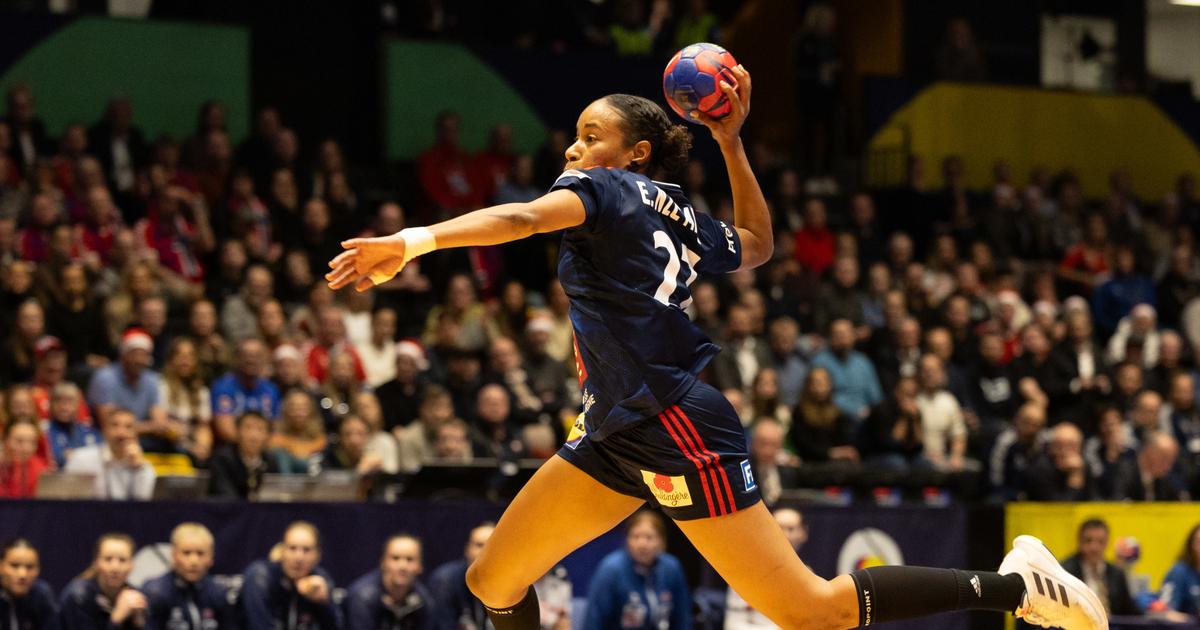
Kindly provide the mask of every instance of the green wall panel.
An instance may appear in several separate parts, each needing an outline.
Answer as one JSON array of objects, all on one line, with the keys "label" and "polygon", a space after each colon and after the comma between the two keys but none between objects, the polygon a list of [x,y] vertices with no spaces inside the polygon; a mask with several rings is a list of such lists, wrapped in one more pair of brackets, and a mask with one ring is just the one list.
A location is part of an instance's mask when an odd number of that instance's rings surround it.
[{"label": "green wall panel", "polygon": [[228,109],[228,127],[235,142],[246,134],[249,117],[249,37],[246,28],[101,18],[83,18],[73,22],[39,43],[0,77],[0,86],[22,81],[33,87],[37,110],[52,135],[58,135],[67,123],[78,121],[89,125],[100,118],[109,95],[126,95],[133,101],[135,121],[151,139],[164,132],[180,139],[194,131],[200,105],[209,98],[223,101]]},{"label": "green wall panel", "polygon": [[438,112],[449,108],[461,114],[461,142],[467,151],[478,151],[486,145],[488,130],[499,122],[511,122],[514,128],[514,150],[533,153],[544,140],[546,129],[532,107],[498,74],[463,46],[451,44],[391,40],[385,43],[384,76],[386,149],[390,159],[413,159],[432,144],[434,137],[433,124]]}]

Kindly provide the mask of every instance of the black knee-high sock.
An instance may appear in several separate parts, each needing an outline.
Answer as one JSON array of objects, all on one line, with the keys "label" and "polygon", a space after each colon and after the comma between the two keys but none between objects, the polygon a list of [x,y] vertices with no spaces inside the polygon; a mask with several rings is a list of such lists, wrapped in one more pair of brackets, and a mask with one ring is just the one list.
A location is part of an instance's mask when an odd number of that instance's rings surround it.
[{"label": "black knee-high sock", "polygon": [[512,607],[501,609],[495,609],[485,606],[486,610],[491,621],[496,630],[540,630],[540,610],[538,600],[534,588],[530,586],[524,598]]},{"label": "black knee-high sock", "polygon": [[879,623],[925,616],[937,613],[971,609],[980,610],[1013,611],[1020,606],[1025,589],[1022,578],[1017,574],[1003,575],[992,572],[979,572],[935,568],[900,566],[880,566],[856,571],[850,574],[856,585],[860,608],[859,626],[864,627]]}]

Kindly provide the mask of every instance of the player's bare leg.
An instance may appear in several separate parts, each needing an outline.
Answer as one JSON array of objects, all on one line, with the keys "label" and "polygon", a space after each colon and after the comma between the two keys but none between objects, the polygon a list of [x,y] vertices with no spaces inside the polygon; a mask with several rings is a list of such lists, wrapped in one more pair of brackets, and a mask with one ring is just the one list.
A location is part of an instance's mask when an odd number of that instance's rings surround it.
[{"label": "player's bare leg", "polygon": [[468,568],[467,581],[472,592],[488,607],[495,610],[510,609],[525,599],[532,584],[570,552],[613,528],[644,504],[644,500],[616,493],[557,455],[548,460],[524,487],[506,510],[477,560]]},{"label": "player's bare leg", "polygon": [[785,629],[814,628],[851,628],[858,625],[858,602],[853,581],[846,575],[829,582],[812,572],[798,557],[772,516],[761,502],[751,507],[722,517],[675,522],[700,552],[739,595],[757,610]]},{"label": "player's bare leg", "polygon": [[1108,626],[1103,606],[1083,583],[1066,572],[1036,538],[1020,536],[998,572],[975,571],[903,566],[874,567],[826,581],[802,564],[765,507],[759,503],[731,515],[676,523],[723,577],[751,605],[784,629],[838,630],[952,611],[974,609],[1012,612],[1038,625],[1076,630],[1105,630]]}]

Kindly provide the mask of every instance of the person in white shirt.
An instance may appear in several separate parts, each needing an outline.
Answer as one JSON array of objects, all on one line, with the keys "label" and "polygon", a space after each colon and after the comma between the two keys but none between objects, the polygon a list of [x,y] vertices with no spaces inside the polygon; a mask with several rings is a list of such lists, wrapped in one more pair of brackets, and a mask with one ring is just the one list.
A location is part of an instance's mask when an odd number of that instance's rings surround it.
[{"label": "person in white shirt", "polygon": [[[724,630],[736,630],[775,629],[780,628],[760,612],[753,609],[743,598],[731,588],[727,590]],[[797,555],[807,539],[808,532],[804,523],[802,514],[797,510],[785,507],[775,508],[772,513]]]},{"label": "person in white shirt", "polygon": [[64,471],[70,473],[89,473],[95,475],[95,497],[101,499],[124,500],[148,500],[152,498],[156,477],[154,469],[144,458],[134,428],[136,421],[133,413],[124,409],[116,409],[109,414],[103,429],[104,442],[76,449],[70,452]]},{"label": "person in white shirt", "polygon": [[393,379],[396,373],[397,346],[394,340],[396,329],[397,316],[396,311],[390,308],[380,308],[374,312],[371,319],[369,340],[365,343],[355,343],[355,347],[364,368],[369,386],[375,388]]},{"label": "person in white shirt", "polygon": [[917,397],[917,404],[921,417],[921,425],[926,457],[940,469],[955,471],[969,467],[965,456],[967,443],[967,430],[962,411],[956,399],[945,388],[945,372],[942,362],[936,355],[927,354],[921,357],[919,364],[919,377],[920,391]]}]

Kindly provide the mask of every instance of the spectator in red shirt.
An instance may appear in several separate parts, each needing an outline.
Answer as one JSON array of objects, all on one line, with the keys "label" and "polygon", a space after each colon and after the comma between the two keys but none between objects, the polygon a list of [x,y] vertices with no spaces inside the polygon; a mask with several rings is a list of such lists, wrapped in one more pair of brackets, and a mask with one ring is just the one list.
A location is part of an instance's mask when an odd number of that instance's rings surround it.
[{"label": "spectator in red shirt", "polygon": [[827,214],[825,203],[819,199],[811,199],[806,203],[804,226],[795,233],[794,257],[815,276],[820,276],[833,262],[835,254],[835,239],[833,233],[827,228]]},{"label": "spectator in red shirt", "polygon": [[163,266],[191,282],[201,282],[204,277],[204,268],[199,258],[214,249],[215,240],[209,223],[207,207],[199,196],[179,187],[168,186],[157,198],[151,208],[149,217],[141,231],[146,245],[157,252],[159,261]]},{"label": "spectator in red shirt", "polygon": [[104,186],[94,186],[86,192],[86,212],[82,228],[82,244],[87,251],[92,252],[103,262],[108,263],[110,253],[113,247],[116,233],[120,230],[122,223],[121,212]]},{"label": "spectator in red shirt", "polygon": [[51,230],[62,217],[61,209],[51,195],[42,193],[34,196],[31,202],[29,224],[21,230],[18,239],[18,246],[21,257],[34,262],[44,262],[49,255],[49,243]]},{"label": "spectator in red shirt", "polygon": [[50,467],[48,461],[37,454],[40,437],[40,433],[37,423],[26,419],[11,421],[4,430],[3,457],[0,461],[0,497],[15,498],[30,498],[35,497],[39,476]]},{"label": "spectator in red shirt", "polygon": [[478,180],[481,199],[490,199],[508,179],[513,169],[515,158],[513,151],[513,127],[509,124],[503,123],[497,125],[490,130],[488,147],[477,155],[474,164]]},{"label": "spectator in red shirt", "polygon": [[459,146],[459,115],[451,111],[444,111],[437,116],[435,126],[436,144],[418,157],[418,174],[423,191],[432,203],[438,214],[453,216],[478,208],[483,198],[477,182],[472,176],[471,157]]},{"label": "spectator in red shirt", "polygon": [[306,362],[309,375],[314,382],[324,383],[329,369],[330,356],[339,352],[345,352],[353,358],[355,379],[359,382],[366,381],[365,371],[356,352],[347,340],[344,320],[340,310],[333,306],[325,306],[318,311],[318,323],[316,335],[307,355]]},{"label": "spectator in red shirt", "polygon": [[1059,264],[1058,275],[1072,287],[1069,293],[1081,293],[1088,296],[1094,287],[1105,281],[1109,275],[1112,247],[1109,241],[1108,227],[1103,217],[1098,214],[1093,214],[1086,219],[1084,240],[1070,247]]}]

